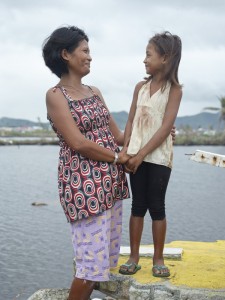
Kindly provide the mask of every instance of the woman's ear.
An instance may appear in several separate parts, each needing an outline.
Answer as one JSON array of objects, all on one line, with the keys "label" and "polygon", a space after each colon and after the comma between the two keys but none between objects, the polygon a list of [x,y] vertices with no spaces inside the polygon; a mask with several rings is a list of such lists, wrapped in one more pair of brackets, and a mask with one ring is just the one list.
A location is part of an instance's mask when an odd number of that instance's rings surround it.
[{"label": "woman's ear", "polygon": [[65,49],[64,49],[61,51],[61,55],[64,60],[69,60],[69,54],[67,50]]}]

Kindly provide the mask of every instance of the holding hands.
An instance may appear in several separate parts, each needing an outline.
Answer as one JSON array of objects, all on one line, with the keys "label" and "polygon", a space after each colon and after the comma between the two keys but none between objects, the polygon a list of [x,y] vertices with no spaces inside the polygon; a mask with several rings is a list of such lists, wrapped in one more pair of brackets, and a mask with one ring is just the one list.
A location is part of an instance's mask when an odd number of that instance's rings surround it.
[{"label": "holding hands", "polygon": [[[139,166],[142,162],[144,158],[141,154],[140,152],[133,156],[132,157],[126,154],[129,158],[128,159],[124,164],[125,164],[125,172],[130,173],[131,173],[135,174]],[[170,135],[171,133],[173,143],[175,142],[176,138],[176,129],[175,125],[174,125],[171,130]],[[126,152],[128,147],[124,147],[120,153],[125,151]]]},{"label": "holding hands", "polygon": [[130,159],[130,155],[127,154],[127,148],[129,147],[123,147],[123,148],[119,153],[119,157],[118,162],[122,164],[128,163],[126,162]]},{"label": "holding hands", "polygon": [[128,158],[130,159],[126,162],[125,167],[125,171],[129,173],[132,172],[134,174],[135,174],[139,166],[142,162],[143,161],[143,157],[139,154],[136,154],[135,156]]}]

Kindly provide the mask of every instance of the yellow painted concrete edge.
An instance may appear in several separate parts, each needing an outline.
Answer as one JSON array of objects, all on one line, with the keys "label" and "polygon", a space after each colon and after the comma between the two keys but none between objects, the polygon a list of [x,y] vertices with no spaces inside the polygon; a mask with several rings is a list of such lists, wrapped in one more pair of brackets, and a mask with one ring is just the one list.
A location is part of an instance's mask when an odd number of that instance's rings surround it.
[{"label": "yellow painted concrete edge", "polygon": [[[225,240],[219,240],[215,242],[203,242],[181,241],[175,241],[165,245],[165,247],[176,247],[183,248],[184,252],[181,261],[174,260],[165,260],[165,264],[170,268],[171,275],[168,279],[156,278],[151,275],[152,262],[151,258],[142,257],[139,262],[142,267],[142,269],[132,276],[139,284],[147,284],[164,282],[165,280],[169,281],[172,285],[193,288],[198,288],[218,290],[225,289]],[[110,270],[112,274],[118,274],[119,266],[127,261],[128,256],[120,256],[118,267]]]}]

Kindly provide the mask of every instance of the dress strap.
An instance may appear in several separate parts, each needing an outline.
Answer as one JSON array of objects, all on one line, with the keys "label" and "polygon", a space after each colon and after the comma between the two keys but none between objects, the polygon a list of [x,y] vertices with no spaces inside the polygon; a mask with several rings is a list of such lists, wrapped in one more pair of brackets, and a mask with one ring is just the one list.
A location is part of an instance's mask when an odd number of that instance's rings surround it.
[{"label": "dress strap", "polygon": [[68,101],[72,101],[73,100],[71,96],[67,93],[65,88],[63,86],[57,85],[54,87],[53,88],[53,92],[55,92],[57,88],[59,88],[65,97]]},{"label": "dress strap", "polygon": [[93,90],[89,85],[86,85],[90,90],[94,96],[97,96],[95,92]]},{"label": "dress strap", "polygon": [[[53,92],[55,92],[57,88],[59,88],[65,97],[68,101],[73,101],[73,98],[69,95],[64,87],[60,85],[55,85],[57,86],[53,87]],[[90,86],[86,85],[89,89],[93,95],[94,96],[96,97],[97,95]]]}]

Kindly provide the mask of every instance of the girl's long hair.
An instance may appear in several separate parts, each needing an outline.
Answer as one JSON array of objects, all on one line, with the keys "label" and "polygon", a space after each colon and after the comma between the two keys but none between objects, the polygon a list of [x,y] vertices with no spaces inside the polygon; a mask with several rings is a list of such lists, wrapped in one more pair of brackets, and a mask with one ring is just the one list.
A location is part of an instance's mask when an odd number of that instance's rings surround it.
[{"label": "girl's long hair", "polygon": [[[165,68],[163,76],[164,83],[162,87],[162,90],[164,90],[166,86],[167,81],[171,82],[172,85],[176,85],[180,87],[183,86],[179,83],[178,74],[178,69],[181,58],[182,43],[180,38],[176,35],[174,35],[167,31],[164,32],[160,34],[155,34],[149,41],[149,43],[153,44],[155,46],[155,50],[162,56],[165,55],[167,60],[167,65],[166,63]],[[152,78],[152,74],[148,78],[144,78],[148,81]]]}]

